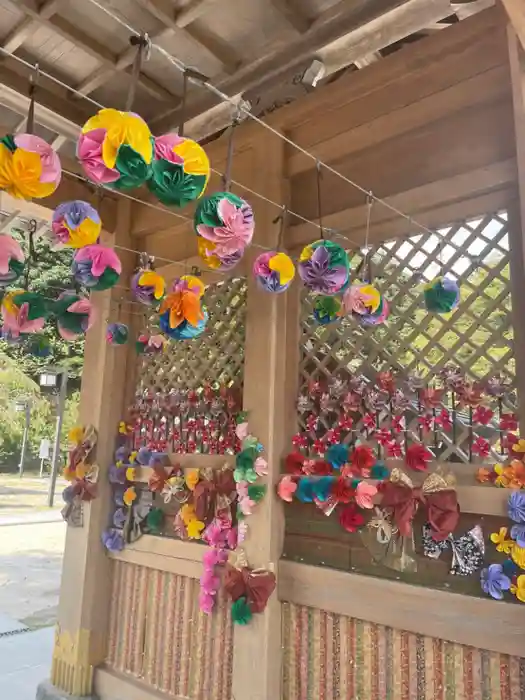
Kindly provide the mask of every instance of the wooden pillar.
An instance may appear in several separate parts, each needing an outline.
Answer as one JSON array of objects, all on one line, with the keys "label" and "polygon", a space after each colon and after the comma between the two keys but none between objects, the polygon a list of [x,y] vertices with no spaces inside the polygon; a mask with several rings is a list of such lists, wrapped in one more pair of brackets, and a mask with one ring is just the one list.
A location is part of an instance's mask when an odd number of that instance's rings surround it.
[{"label": "wooden pillar", "polygon": [[525,287],[525,53],[520,45],[514,29],[508,25],[508,50],[513,100],[516,149],[517,175],[517,186],[516,197],[509,207],[509,240],[511,252],[510,259],[514,338],[514,348],[518,394],[518,412],[521,432],[525,435],[525,327],[523,323],[525,312],[525,300],[523,294]]},{"label": "wooden pillar", "polygon": [[[84,523],[82,528],[68,527],[63,567],[56,636],[52,662],[51,683],[59,689],[73,695],[91,695],[94,668],[104,661],[106,652],[107,626],[111,586],[111,563],[101,542],[101,534],[108,525],[110,494],[107,474],[113,455],[118,424],[122,416],[127,377],[133,375],[132,366],[135,360],[133,343],[117,347],[109,347],[105,339],[107,320],[117,320],[118,307],[115,302],[121,298],[122,290],[114,289],[91,295],[97,314],[96,323],[88,333],[86,339],[79,422],[83,425],[93,424],[99,433],[95,456],[100,469],[98,498],[88,504],[84,504]],[[118,244],[132,248],[129,238],[129,201],[120,201],[118,212],[118,225],[115,235],[103,234],[103,240],[107,245]],[[118,251],[123,265],[122,280],[128,280],[134,264],[134,254]],[[119,321],[126,322],[130,305],[123,305],[118,315]]]},{"label": "wooden pillar", "polygon": [[[269,466],[267,495],[247,521],[250,532],[244,546],[250,567],[272,567],[276,573],[284,539],[284,517],[282,507],[275,494],[275,486],[280,470],[280,464],[290,437],[291,422],[295,415],[295,391],[293,387],[298,368],[296,359],[298,318],[298,282],[282,295],[270,294],[259,289],[251,273],[252,262],[262,249],[251,248],[248,264],[248,286],[244,381],[244,407],[249,413],[250,432],[257,437],[264,446]],[[281,604],[274,592],[264,613],[255,615],[247,627],[236,626],[234,638],[233,689],[232,695],[235,700],[278,700],[281,696]],[[284,144],[278,137],[261,133],[260,139],[254,146],[252,156],[254,179],[250,186],[279,204],[286,201]],[[277,248],[279,226],[273,222],[280,211],[272,205],[251,197],[256,217],[255,243],[273,248]]]}]

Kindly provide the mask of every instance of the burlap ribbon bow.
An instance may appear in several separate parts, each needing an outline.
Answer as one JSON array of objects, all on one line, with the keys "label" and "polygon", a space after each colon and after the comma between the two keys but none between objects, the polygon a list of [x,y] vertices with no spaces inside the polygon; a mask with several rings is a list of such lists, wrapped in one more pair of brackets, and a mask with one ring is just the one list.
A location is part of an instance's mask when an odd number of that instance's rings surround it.
[{"label": "burlap ribbon bow", "polygon": [[393,523],[401,536],[410,536],[412,532],[412,522],[420,506],[425,508],[427,513],[427,520],[432,532],[432,536],[437,542],[446,539],[457,526],[460,512],[454,485],[454,477],[437,472],[429,475],[425,480],[421,487],[415,487],[409,477],[399,469],[393,469],[389,481],[383,483],[381,489],[382,496],[380,506],[390,514]]},{"label": "burlap ribbon bow", "polygon": [[216,517],[221,517],[231,520],[231,516],[228,518],[227,514],[236,495],[236,487],[231,467],[225,465],[221,470],[202,470],[203,478],[197,484],[194,491],[194,500],[195,512],[197,519],[208,524]]},{"label": "burlap ribbon bow", "polygon": [[274,573],[266,570],[253,570],[249,568],[238,569],[228,564],[227,563],[224,581],[224,586],[227,593],[235,603],[239,598],[245,597],[252,613],[262,613],[266,607],[268,601],[276,586],[276,578]]}]

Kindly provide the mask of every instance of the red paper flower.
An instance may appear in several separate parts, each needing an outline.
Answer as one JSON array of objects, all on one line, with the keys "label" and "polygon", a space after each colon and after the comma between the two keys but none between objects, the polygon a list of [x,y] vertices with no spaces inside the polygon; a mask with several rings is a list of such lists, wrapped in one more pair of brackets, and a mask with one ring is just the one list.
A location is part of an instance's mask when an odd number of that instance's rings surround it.
[{"label": "red paper flower", "polygon": [[333,470],[332,466],[323,460],[315,460],[312,465],[310,473],[316,475],[320,476],[331,475]]},{"label": "red paper flower", "polygon": [[327,431],[323,437],[323,441],[328,445],[333,445],[339,443],[341,438],[341,431],[337,428],[332,428]]},{"label": "red paper flower", "polygon": [[472,446],[472,450],[473,454],[477,454],[481,457],[487,457],[490,453],[490,443],[485,439],[479,436],[475,441]]},{"label": "red paper flower", "polygon": [[302,474],[303,472],[304,457],[301,453],[295,452],[286,456],[285,463],[285,467],[287,472],[291,474]]},{"label": "red paper flower", "polygon": [[386,446],[388,456],[394,458],[398,459],[402,457],[402,449],[400,444],[395,440],[391,440]]},{"label": "red paper flower", "polygon": [[473,415],[473,422],[478,423],[484,425],[488,425],[492,418],[494,414],[492,410],[483,406],[479,406],[474,409]]},{"label": "red paper flower", "polygon": [[307,419],[306,424],[307,430],[310,431],[314,431],[317,429],[319,421],[318,417],[313,415],[310,415]]},{"label": "red paper flower", "polygon": [[391,421],[391,427],[396,433],[400,433],[404,431],[405,427],[405,421],[404,416],[397,416],[393,415]]},{"label": "red paper flower", "polygon": [[513,446],[518,443],[519,439],[519,437],[514,434],[510,433],[507,433],[504,437],[502,443],[503,441],[503,443],[502,447],[510,452],[511,451]]},{"label": "red paper flower", "polygon": [[308,439],[306,435],[301,433],[298,433],[293,436],[292,441],[293,446],[297,448],[306,448],[308,444]]},{"label": "red paper flower", "polygon": [[418,422],[424,432],[427,433],[431,431],[433,426],[433,416],[429,415],[418,416]]},{"label": "red paper flower", "polygon": [[433,454],[427,449],[425,445],[419,443],[415,443],[407,448],[405,458],[406,466],[415,471],[426,471],[427,467],[427,463],[433,459]]},{"label": "red paper flower", "polygon": [[323,389],[320,382],[319,381],[310,383],[309,388],[309,393],[311,397],[315,397],[319,396],[323,393]]},{"label": "red paper flower", "polygon": [[377,378],[377,383],[380,389],[390,394],[394,394],[395,387],[393,375],[391,371],[386,371],[382,372],[379,372]]},{"label": "red paper flower", "polygon": [[193,440],[188,440],[187,445],[187,449],[188,453],[194,453],[196,450],[196,442]]},{"label": "red paper flower", "polygon": [[352,429],[354,422],[352,418],[343,414],[340,418],[338,423],[338,427],[343,431],[349,431]]},{"label": "red paper flower", "polygon": [[351,504],[344,507],[340,512],[339,517],[339,521],[342,527],[348,532],[352,533],[357,531],[357,529],[363,525],[366,520],[355,504]]},{"label": "red paper flower", "polygon": [[441,403],[444,390],[442,389],[426,388],[422,392],[421,398],[423,403],[426,407],[430,409],[437,408]]},{"label": "red paper flower", "polygon": [[326,450],[325,443],[324,445],[323,441],[318,439],[313,444],[312,448],[314,452],[321,456],[323,456]]},{"label": "red paper flower", "polygon": [[518,424],[517,417],[515,413],[504,414],[505,413],[501,415],[499,428],[503,431],[510,431],[517,430]]},{"label": "red paper flower", "polygon": [[467,384],[459,391],[460,399],[460,404],[466,406],[471,407],[475,407],[481,404],[483,400],[483,387],[476,383],[471,384]]},{"label": "red paper flower", "polygon": [[376,458],[371,447],[364,445],[357,445],[352,452],[350,458],[350,464],[353,470],[358,474],[364,477],[368,476],[370,469],[376,463]]},{"label": "red paper flower", "polygon": [[392,436],[389,430],[385,429],[379,429],[374,435],[374,437],[380,445],[385,446],[389,444],[392,440]]},{"label": "red paper flower", "polygon": [[363,417],[363,425],[367,430],[371,430],[375,429],[376,425],[376,419],[375,415],[370,413],[366,413]]},{"label": "red paper flower", "polygon": [[348,479],[340,477],[336,479],[332,487],[332,494],[338,503],[343,503],[348,504],[354,498],[355,494],[355,490],[349,484]]},{"label": "red paper flower", "polygon": [[452,423],[448,409],[442,409],[440,413],[435,417],[435,421],[436,425],[440,426],[444,430],[449,432],[452,428]]},{"label": "red paper flower", "polygon": [[345,412],[360,411],[361,407],[362,400],[360,395],[354,392],[348,392],[345,396],[343,400],[343,409]]}]

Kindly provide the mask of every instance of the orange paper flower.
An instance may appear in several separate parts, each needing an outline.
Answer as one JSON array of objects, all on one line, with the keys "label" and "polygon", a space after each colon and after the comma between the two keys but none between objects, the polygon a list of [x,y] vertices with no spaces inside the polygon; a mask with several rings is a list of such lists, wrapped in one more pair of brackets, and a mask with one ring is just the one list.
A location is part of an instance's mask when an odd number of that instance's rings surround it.
[{"label": "orange paper flower", "polygon": [[169,324],[172,329],[176,328],[186,321],[193,326],[197,326],[199,321],[205,319],[198,296],[190,290],[183,290],[185,291],[173,292],[167,295],[161,305],[159,312],[161,315],[169,311]]},{"label": "orange paper flower", "polygon": [[486,483],[490,481],[491,470],[488,469],[484,467],[482,467],[478,469],[476,476],[477,481],[481,483]]}]

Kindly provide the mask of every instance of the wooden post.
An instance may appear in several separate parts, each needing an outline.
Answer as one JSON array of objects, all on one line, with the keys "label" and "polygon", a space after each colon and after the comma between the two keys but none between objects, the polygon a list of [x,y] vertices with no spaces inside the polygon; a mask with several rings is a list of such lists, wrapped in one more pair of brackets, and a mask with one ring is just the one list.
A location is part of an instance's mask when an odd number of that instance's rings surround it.
[{"label": "wooden post", "polygon": [[[290,430],[295,413],[295,391],[293,387],[298,368],[296,360],[299,286],[297,282],[285,293],[280,295],[270,294],[259,289],[251,273],[252,260],[263,251],[252,247],[249,262],[244,381],[244,407],[249,413],[250,432],[257,437],[264,446],[269,468],[267,481],[268,493],[248,520],[248,536],[244,547],[250,567],[272,567],[276,574],[284,537],[284,514],[275,492],[275,486],[280,470],[280,463],[290,439]],[[281,604],[274,592],[264,613],[255,615],[247,627],[235,627],[232,695],[235,700],[276,700],[281,697]],[[285,150],[283,142],[278,137],[261,135],[260,141],[254,147],[253,157],[254,179],[253,188],[278,203],[285,202],[287,193],[284,180]],[[276,206],[252,198],[256,220],[255,243],[276,249],[280,227],[274,221],[279,212]]]},{"label": "wooden post", "polygon": [[[105,660],[111,573],[111,563],[101,543],[101,536],[108,523],[110,492],[107,474],[113,455],[118,424],[122,416],[127,377],[132,374],[132,364],[135,360],[133,344],[112,348],[105,342],[107,319],[116,320],[118,307],[116,303],[122,296],[121,290],[115,289],[91,295],[97,314],[96,323],[87,335],[86,340],[79,423],[83,425],[93,424],[98,432],[96,462],[100,469],[97,499],[84,505],[84,523],[82,528],[68,527],[66,539],[57,627],[50,682],[59,689],[73,695],[91,695],[94,668]],[[102,235],[107,245],[114,243],[132,247],[129,241],[129,201],[120,201],[116,236]],[[128,280],[134,264],[134,254],[119,252],[123,265],[122,279]],[[119,315],[119,321],[127,322],[130,305],[123,305]]]},{"label": "wooden post", "polygon": [[511,252],[510,260],[513,318],[516,374],[518,393],[518,413],[521,432],[525,434],[525,329],[523,322],[525,311],[525,301],[523,295],[525,284],[525,112],[525,53],[520,45],[514,29],[508,25],[508,47],[513,101],[516,148],[517,176],[517,197],[509,208],[509,240]]}]

